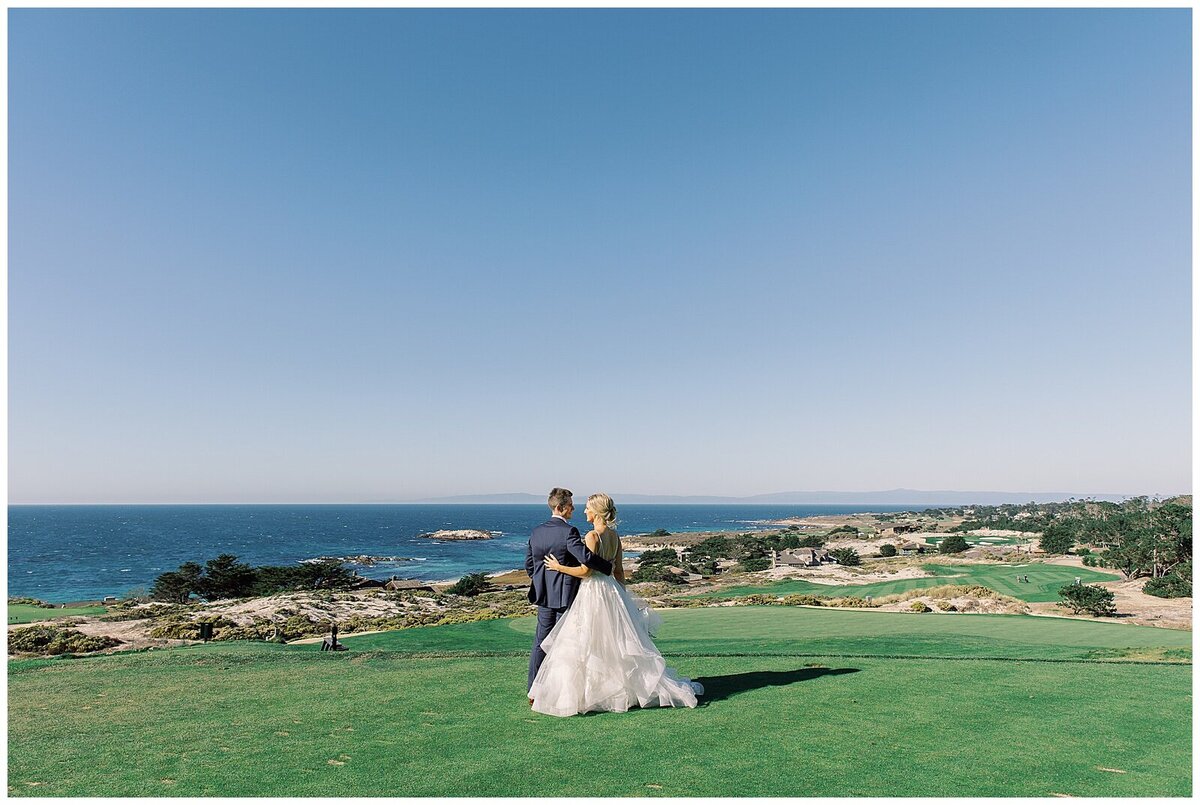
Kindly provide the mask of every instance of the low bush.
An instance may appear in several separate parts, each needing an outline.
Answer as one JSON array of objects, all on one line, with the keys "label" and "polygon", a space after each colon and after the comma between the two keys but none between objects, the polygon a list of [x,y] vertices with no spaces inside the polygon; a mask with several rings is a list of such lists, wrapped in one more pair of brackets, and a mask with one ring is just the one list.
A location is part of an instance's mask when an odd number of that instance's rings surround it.
[{"label": "low bush", "polygon": [[9,653],[33,653],[51,655],[85,653],[99,651],[119,645],[124,641],[108,636],[91,636],[74,629],[62,628],[46,624],[40,624],[29,627],[15,630],[8,634]]},{"label": "low bush", "polygon": [[629,578],[631,582],[639,583],[646,582],[663,582],[676,585],[687,584],[681,573],[677,574],[668,569],[666,565],[656,564],[645,565],[640,563],[638,568]]},{"label": "low bush", "polygon": [[663,537],[670,536],[672,533],[665,529],[660,528],[648,534],[647,536],[654,537]]},{"label": "low bush", "polygon": [[964,552],[969,549],[969,545],[964,537],[958,534],[954,534],[943,539],[938,546],[941,553],[946,554],[952,554]]},{"label": "low bush", "polygon": [[194,608],[187,605],[181,605],[162,603],[151,603],[144,606],[117,606],[112,608],[105,614],[99,617],[99,621],[112,622],[118,622],[163,617],[171,615],[179,615],[190,611]]},{"label": "low bush", "polygon": [[1157,597],[1166,598],[1192,597],[1191,563],[1187,562],[1177,567],[1168,575],[1150,579],[1144,585],[1143,592]]},{"label": "low bush", "polygon": [[39,599],[28,597],[8,597],[8,605],[23,605],[34,606],[42,608],[57,608],[55,604],[48,603]]},{"label": "low bush", "polygon": [[897,549],[895,545],[886,542],[885,544],[881,545],[879,551],[879,555],[883,557],[893,557],[897,555]]},{"label": "low bush", "polygon": [[840,548],[829,551],[831,558],[832,556],[839,565],[852,566],[861,565],[861,558],[857,551],[852,548]]},{"label": "low bush", "polygon": [[740,561],[738,568],[743,571],[748,572],[755,572],[769,569],[771,566],[771,559],[764,557],[751,557]]},{"label": "low bush", "polygon": [[759,605],[779,605],[782,599],[778,596],[763,594],[751,594],[739,597],[733,599],[736,603],[754,606]]},{"label": "low bush", "polygon": [[1106,588],[1096,585],[1065,585],[1057,592],[1062,599],[1062,604],[1077,613],[1086,612],[1094,616],[1101,616],[1112,615],[1116,613],[1114,593]]},{"label": "low bush", "polygon": [[154,626],[148,633],[150,637],[165,639],[175,639],[200,640],[200,623],[212,623],[216,640],[221,630],[237,628],[238,624],[230,620],[216,616],[203,616],[194,620],[189,619],[185,616],[169,616]]},{"label": "low bush", "polygon": [[671,548],[661,548],[642,552],[637,558],[637,560],[640,566],[651,565],[657,564],[662,565],[668,564],[675,565],[679,563],[679,556],[675,549]]},{"label": "low bush", "polygon": [[456,610],[444,613],[440,619],[434,624],[440,626],[474,622],[478,621],[499,619],[501,617],[499,613],[489,609],[468,611],[462,610]]},{"label": "low bush", "polygon": [[473,573],[465,575],[447,589],[446,593],[453,595],[472,597],[484,592],[490,588],[490,583],[485,573]]},{"label": "low bush", "polygon": [[714,536],[706,539],[690,547],[685,551],[690,560],[697,561],[705,559],[729,559],[734,558],[734,541],[724,537]]},{"label": "low bush", "polygon": [[825,604],[828,606],[858,608],[874,608],[879,606],[879,602],[855,596],[832,599]]},{"label": "low bush", "polygon": [[930,612],[932,609],[923,602],[919,600],[915,600],[910,605],[909,609],[914,612],[921,613]]},{"label": "low bush", "polygon": [[824,606],[824,600],[815,596],[807,594],[793,594],[782,597],[781,604],[789,606],[801,606],[805,605],[812,606]]}]

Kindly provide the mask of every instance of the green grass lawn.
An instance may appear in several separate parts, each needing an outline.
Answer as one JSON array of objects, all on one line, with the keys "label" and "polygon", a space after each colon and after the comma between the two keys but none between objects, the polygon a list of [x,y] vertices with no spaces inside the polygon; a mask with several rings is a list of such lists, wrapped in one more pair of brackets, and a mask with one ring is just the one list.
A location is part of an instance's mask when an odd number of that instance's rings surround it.
[{"label": "green grass lawn", "polygon": [[60,617],[69,616],[98,615],[106,612],[108,608],[101,606],[91,606],[67,608],[47,608],[34,606],[26,604],[11,604],[7,606],[8,614],[8,624],[20,624],[38,622]]},{"label": "green grass lawn", "polygon": [[[983,536],[964,533],[960,534],[963,537],[969,545],[980,545],[986,547],[990,545],[1014,545],[1019,543],[1023,545],[1031,540],[1032,536],[1024,538]],[[928,544],[937,545],[948,535],[943,536],[928,536],[924,537],[924,541]]]},{"label": "green grass lawn", "polygon": [[1105,660],[1109,657],[1190,657],[1191,632],[1051,618],[887,613],[772,607],[667,610],[659,644],[680,673],[702,680],[708,692],[697,710],[659,709],[561,719],[531,713],[523,695],[532,620],[528,618],[406,630],[347,639],[348,653],[320,653],[317,646],[230,643],[75,659],[15,660],[9,663],[9,792],[14,795],[435,796],[860,796],[1190,795],[1190,665]]},{"label": "green grass lawn", "polygon": [[[833,597],[848,596],[866,596],[879,597],[921,588],[950,584],[981,585],[1000,593],[1029,602],[1051,602],[1059,600],[1058,590],[1078,577],[1085,583],[1118,580],[1120,576],[1090,569],[1038,563],[1008,565],[949,565],[927,564],[922,567],[935,575],[931,577],[878,582],[855,585],[824,585],[797,579],[764,584],[732,587],[718,592],[706,593],[700,597],[733,597],[754,594],[786,595],[791,594],[807,594]],[[1029,583],[1016,581],[1018,576],[1028,576]]]}]

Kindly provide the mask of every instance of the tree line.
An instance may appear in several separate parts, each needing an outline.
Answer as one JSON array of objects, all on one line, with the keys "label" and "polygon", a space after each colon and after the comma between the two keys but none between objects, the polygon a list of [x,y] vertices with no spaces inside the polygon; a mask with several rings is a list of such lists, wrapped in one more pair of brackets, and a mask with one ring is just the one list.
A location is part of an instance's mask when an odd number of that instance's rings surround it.
[{"label": "tree line", "polygon": [[347,589],[356,581],[355,575],[340,561],[328,560],[300,563],[293,566],[251,566],[242,562],[234,554],[222,554],[202,565],[196,562],[185,562],[174,571],[169,571],[158,576],[149,592],[152,600],[175,603],[187,603],[194,595],[206,601],[266,595],[287,591],[321,589]]}]

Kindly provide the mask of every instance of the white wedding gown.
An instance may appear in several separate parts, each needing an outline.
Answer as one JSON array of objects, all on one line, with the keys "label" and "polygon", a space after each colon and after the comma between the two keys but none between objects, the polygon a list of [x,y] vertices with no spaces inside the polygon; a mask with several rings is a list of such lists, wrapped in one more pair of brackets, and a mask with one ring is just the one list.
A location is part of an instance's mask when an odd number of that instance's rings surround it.
[{"label": "white wedding gown", "polygon": [[581,579],[576,599],[541,644],[546,656],[529,691],[533,711],[556,716],[568,716],[595,711],[624,712],[634,706],[695,707],[703,685],[678,676],[666,663],[650,638],[662,619],[643,603],[631,596],[620,582],[610,576],[595,572]]}]

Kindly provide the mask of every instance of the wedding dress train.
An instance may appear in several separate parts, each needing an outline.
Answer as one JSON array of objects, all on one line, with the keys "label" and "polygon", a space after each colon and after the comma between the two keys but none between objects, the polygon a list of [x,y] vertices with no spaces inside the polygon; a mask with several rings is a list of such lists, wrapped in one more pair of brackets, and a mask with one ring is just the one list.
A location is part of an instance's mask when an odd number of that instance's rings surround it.
[{"label": "wedding dress train", "polygon": [[546,656],[529,691],[534,711],[554,716],[566,716],[595,711],[623,712],[634,706],[695,707],[704,687],[696,682],[678,676],[666,663],[650,638],[662,620],[653,610],[635,600],[615,578],[593,572],[581,580],[577,595],[570,607],[541,644]]}]

